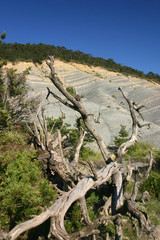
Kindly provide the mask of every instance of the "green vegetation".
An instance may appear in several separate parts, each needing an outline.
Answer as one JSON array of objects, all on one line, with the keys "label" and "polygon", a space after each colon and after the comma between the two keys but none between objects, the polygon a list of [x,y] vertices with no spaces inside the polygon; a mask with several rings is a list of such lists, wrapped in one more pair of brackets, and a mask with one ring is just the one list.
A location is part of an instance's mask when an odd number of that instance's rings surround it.
[{"label": "green vegetation", "polygon": [[[11,126],[11,124],[18,123],[20,115],[22,116],[27,106],[27,102],[25,100],[25,94],[27,93],[26,78],[26,74],[28,74],[30,69],[26,69],[23,73],[19,74],[16,69],[9,69],[6,71],[6,75],[2,74],[1,69],[0,70],[0,84],[1,82],[0,89],[0,129]],[[28,100],[28,104],[32,103]]]},{"label": "green vegetation", "polygon": [[114,142],[117,148],[123,143],[127,141],[128,140],[130,139],[127,138],[129,134],[128,133],[126,129],[126,126],[122,125],[121,124],[121,128],[119,132],[119,136],[115,136],[114,138]]},{"label": "green vegetation", "polygon": [[[75,124],[75,128],[70,128],[70,124],[64,123],[64,125],[61,131],[62,136],[67,135],[68,135],[68,137],[63,143],[63,147],[65,150],[65,147],[70,147],[70,152],[69,154],[70,160],[73,160],[74,155],[76,147],[78,143],[80,135],[79,129],[78,122]],[[88,131],[84,139],[83,144],[80,151],[80,159],[83,160],[87,160],[89,157],[94,156],[97,154],[91,149],[87,146],[86,146],[88,142],[93,142],[94,140],[90,133]],[[55,119],[48,117],[46,118],[47,122],[47,125],[48,131],[52,133],[53,134],[59,129],[60,129],[63,123],[63,121],[62,117],[57,118],[59,119]],[[83,123],[82,122],[79,124],[82,124],[83,128],[85,128]]]},{"label": "green vegetation", "polygon": [[[141,204],[142,209],[143,211],[145,207],[147,213],[148,213],[151,220],[153,224],[158,225],[160,224],[160,203],[159,205],[160,193],[159,191],[160,187],[160,175],[159,171],[160,163],[160,151],[154,148],[151,144],[142,142],[137,142],[134,146],[129,149],[123,160],[125,161],[128,160],[132,160],[132,162],[148,162],[146,156],[148,156],[150,150],[152,149],[153,155],[155,160],[156,160],[153,166],[153,169],[150,174],[147,180],[145,180],[145,181],[140,188],[140,194],[145,191],[148,191],[151,196],[150,200],[145,203],[146,204]],[[128,133],[125,126],[121,124],[121,128],[119,132],[119,136],[114,138],[114,142],[117,148],[128,139]],[[133,190],[133,182],[130,182],[126,187],[125,191],[129,194],[131,194]],[[128,227],[126,225],[126,231],[124,228],[124,232],[127,231],[131,232],[130,231]],[[130,239],[132,239],[131,236]],[[134,236],[133,239],[135,239]]]},{"label": "green vegetation", "polygon": [[6,35],[6,32],[4,30],[3,33],[0,33],[0,42],[1,44],[1,40],[5,39]]},{"label": "green vegetation", "polygon": [[[83,221],[81,221],[82,217],[82,214],[80,209],[79,202],[75,202],[70,208],[66,215],[65,224],[66,230],[70,233],[74,232],[83,228],[85,225]],[[98,196],[98,191],[97,193],[93,192],[87,194],[86,199],[87,207],[90,219],[91,219],[91,221],[95,220],[98,216],[99,210],[97,213],[97,205],[99,201],[100,196]]]},{"label": "green vegetation", "polygon": [[20,222],[29,219],[32,215],[39,214],[42,210],[43,207],[50,206],[54,201],[56,197],[56,192],[53,187],[45,177],[42,169],[40,166],[40,162],[36,160],[37,154],[34,150],[29,150],[30,136],[21,129],[13,128],[9,128],[11,129],[6,129],[0,132],[0,140],[1,144],[0,151],[0,173],[1,171],[0,180],[0,203],[1,201],[0,210],[0,229],[6,230],[11,228]]},{"label": "green vegetation", "polygon": [[1,43],[0,46],[0,55],[4,60],[13,62],[13,63],[17,61],[32,61],[35,63],[40,63],[48,57],[48,55],[54,55],[56,59],[57,58],[58,58],[67,62],[75,62],[89,65],[90,66],[100,66],[107,69],[108,70],[121,73],[127,76],[129,75],[150,80],[155,81],[159,83],[160,81],[160,75],[149,72],[148,74],[144,74],[143,71],[141,71],[131,68],[132,67],[122,66],[121,64],[114,62],[114,60],[110,58],[108,59],[107,60],[99,57],[94,57],[90,54],[86,54],[82,52],[77,50],[75,51],[66,49],[63,45],[63,47],[51,45],[46,45],[41,43],[37,44],[32,44],[28,43],[24,44],[16,43]]},{"label": "green vegetation", "polygon": [[146,181],[145,181],[141,187],[141,191],[145,191],[147,190],[150,194],[152,196],[156,198],[159,198],[160,200],[160,174],[157,172],[153,172],[153,170]]},{"label": "green vegetation", "polygon": [[[22,118],[20,117],[18,124],[17,119],[23,114],[23,110],[27,104],[23,99],[27,90],[26,83],[26,74],[28,74],[30,69],[26,69],[22,74],[18,74],[15,69],[8,69],[5,75],[2,72],[0,67],[0,144],[0,173],[1,171],[0,180],[0,229],[7,230],[11,229],[20,222],[31,218],[32,215],[39,214],[44,208],[49,206],[53,203],[57,196],[57,194],[52,185],[45,176],[40,162],[37,159],[37,152],[33,149],[31,150],[30,144],[32,140],[25,128],[23,123],[21,122]],[[16,111],[17,106],[13,105],[17,100],[19,115]],[[28,101],[28,105],[32,102]]]},{"label": "green vegetation", "polygon": [[[123,158],[124,161],[126,161],[130,159],[134,160],[132,161],[145,162],[149,160],[145,159],[149,152],[149,150],[153,148],[152,144],[143,142],[136,142],[134,146],[130,147],[127,152]],[[114,142],[117,150],[122,143],[123,143],[129,140],[129,135],[127,129],[126,131],[126,126],[122,125],[121,124],[121,128],[119,132],[119,136],[117,136],[114,138]],[[156,157],[157,155],[157,160],[159,156],[159,151],[155,150],[153,152]]]},{"label": "green vegetation", "polygon": [[71,86],[69,86],[66,88],[67,92],[69,92],[74,98],[76,95],[76,93],[73,87]]},{"label": "green vegetation", "polygon": [[160,225],[160,203],[159,199],[158,199],[151,197],[151,199],[144,204],[145,209],[151,220],[154,225]]},{"label": "green vegetation", "polygon": [[56,193],[51,184],[49,184],[48,180],[43,177],[43,173],[40,167],[38,162],[34,160],[37,153],[24,150],[23,152],[13,150],[11,151],[7,151],[0,156],[0,169],[1,173],[0,180],[0,203],[1,201],[0,210],[0,229],[7,228],[11,228],[21,221],[29,219],[33,215],[38,214],[42,211],[42,207],[46,207],[51,205],[56,197]]},{"label": "green vegetation", "polygon": [[112,98],[116,99],[116,96],[114,95],[112,95]]}]

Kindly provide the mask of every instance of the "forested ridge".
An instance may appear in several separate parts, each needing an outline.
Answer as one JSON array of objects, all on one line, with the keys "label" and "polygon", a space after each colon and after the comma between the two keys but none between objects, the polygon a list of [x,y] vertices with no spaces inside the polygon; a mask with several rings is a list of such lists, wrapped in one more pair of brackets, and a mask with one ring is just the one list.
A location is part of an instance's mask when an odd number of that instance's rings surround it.
[{"label": "forested ridge", "polygon": [[63,46],[63,47],[51,45],[41,44],[43,43],[36,44],[32,44],[28,43],[24,44],[16,43],[1,43],[0,46],[0,57],[4,60],[13,62],[20,61],[32,61],[35,63],[40,63],[44,60],[47,59],[48,55],[54,55],[55,57],[68,62],[72,61],[75,62],[89,65],[94,66],[99,66],[107,69],[108,70],[118,72],[128,76],[128,75],[146,79],[154,81],[160,83],[160,75],[152,72],[149,72],[146,74],[142,71],[137,70],[130,67],[121,65],[122,64],[117,63],[112,59],[111,58],[107,59],[107,60],[100,57],[94,57],[90,54],[87,54],[82,52],[78,50],[74,51],[70,49],[71,50],[69,50]]}]

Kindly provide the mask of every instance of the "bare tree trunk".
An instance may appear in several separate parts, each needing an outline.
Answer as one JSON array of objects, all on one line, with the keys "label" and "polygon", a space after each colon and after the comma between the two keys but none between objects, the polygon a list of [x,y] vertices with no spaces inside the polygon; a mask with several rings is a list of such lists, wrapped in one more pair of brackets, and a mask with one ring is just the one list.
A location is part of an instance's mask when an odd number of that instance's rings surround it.
[{"label": "bare tree trunk", "polygon": [[74,158],[72,162],[73,167],[74,166],[77,166],[79,160],[79,156],[82,145],[86,134],[86,130],[85,132],[82,128],[80,131],[79,143],[78,141],[78,143],[75,151]]},{"label": "bare tree trunk", "polygon": [[132,134],[130,139],[124,143],[120,145],[120,146],[117,152],[118,156],[118,162],[122,163],[122,158],[127,151],[126,151],[129,147],[134,146],[134,145],[137,141],[138,136],[139,132],[139,128],[143,128],[141,127],[146,126],[150,127],[150,123],[140,124],[136,117],[135,112],[137,112],[143,120],[142,114],[138,111],[144,107],[143,105],[139,105],[139,106],[135,104],[135,102],[129,100],[129,99],[120,87],[118,89],[120,90],[123,96],[127,102],[129,107],[130,113],[132,120]]},{"label": "bare tree trunk", "polygon": [[122,220],[121,216],[119,216],[115,219],[114,224],[115,222],[115,231],[116,229],[115,233],[116,231],[115,236],[115,240],[122,240],[123,236],[122,227]]},{"label": "bare tree trunk", "polygon": [[67,91],[59,82],[56,78],[55,74],[54,65],[53,67],[54,61],[54,59],[51,55],[50,58],[50,62],[46,62],[49,67],[51,70],[51,80],[53,83],[57,88],[67,99],[68,100],[63,100],[63,99],[59,97],[48,89],[48,93],[47,98],[48,98],[50,94],[52,95],[62,103],[68,107],[69,107],[74,110],[79,112],[80,113],[85,125],[96,141],[100,149],[105,160],[106,162],[109,156],[109,153],[106,145],[97,131],[92,125],[90,118],[93,115],[88,113],[85,109],[80,99],[76,100],[78,99],[74,98],[71,94],[70,95]]},{"label": "bare tree trunk", "polygon": [[116,214],[117,210],[119,210],[123,205],[123,184],[122,173],[123,172],[119,171],[115,173],[112,177],[113,190],[112,195],[112,204],[111,202],[112,209],[112,213],[113,215]]},{"label": "bare tree trunk", "polygon": [[85,197],[83,197],[79,199],[79,202],[83,217],[84,217],[85,222],[87,225],[91,224],[91,222],[88,212],[86,202]]},{"label": "bare tree trunk", "polygon": [[[151,169],[152,171],[152,166],[154,161],[153,156],[151,150],[150,153],[150,161],[148,169],[144,177],[143,177],[141,181],[137,181],[137,180],[136,178],[135,181],[133,191],[131,198],[132,201],[135,201],[138,193],[139,188],[149,176]],[[137,173],[135,173],[135,179],[136,177]]]}]

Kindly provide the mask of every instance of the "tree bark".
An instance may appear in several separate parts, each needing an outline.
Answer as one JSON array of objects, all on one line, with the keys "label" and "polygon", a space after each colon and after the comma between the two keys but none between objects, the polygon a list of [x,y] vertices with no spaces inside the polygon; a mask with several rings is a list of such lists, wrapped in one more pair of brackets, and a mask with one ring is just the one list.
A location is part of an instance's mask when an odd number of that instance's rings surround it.
[{"label": "tree bark", "polygon": [[19,235],[26,231],[36,227],[43,223],[45,221],[49,218],[51,218],[51,226],[50,231],[52,235],[59,239],[70,239],[69,236],[64,227],[64,217],[69,208],[72,204],[74,202],[77,200],[82,199],[85,195],[91,188],[98,187],[102,184],[109,180],[111,177],[117,170],[118,165],[116,163],[112,163],[105,168],[97,172],[98,178],[95,182],[93,179],[93,176],[87,177],[83,179],[72,189],[68,192],[64,193],[53,205],[44,212],[32,219],[18,225],[9,232],[9,235],[11,240],[15,240]]}]

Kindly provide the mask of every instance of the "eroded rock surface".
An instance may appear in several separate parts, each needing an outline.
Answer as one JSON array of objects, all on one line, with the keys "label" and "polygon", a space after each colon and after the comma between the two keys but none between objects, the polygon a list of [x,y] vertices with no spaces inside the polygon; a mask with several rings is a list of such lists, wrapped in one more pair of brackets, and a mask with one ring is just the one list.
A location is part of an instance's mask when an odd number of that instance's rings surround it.
[{"label": "eroded rock surface", "polygon": [[[118,90],[120,86],[128,95],[128,97],[138,103],[144,104],[147,107],[142,109],[142,111],[145,121],[152,123],[150,129],[144,128],[142,130],[141,140],[152,143],[160,149],[160,85],[146,81],[146,80],[133,77],[126,77],[120,74],[113,72],[111,72],[99,67],[91,67],[75,63],[65,63],[59,60],[55,60],[55,69],[58,77],[65,86],[73,86],[80,95],[83,96],[83,101],[85,106],[89,113],[94,113],[97,117],[100,110],[101,114],[100,123],[95,125],[101,135],[108,144],[112,144],[114,137],[118,135],[120,129],[120,125],[126,125],[129,132],[131,128],[131,120],[130,115],[128,112],[127,106],[121,94]],[[40,95],[46,110],[45,111],[46,115],[55,118],[61,115],[60,108],[60,104],[50,96],[49,100],[45,100],[47,93],[47,87],[48,87],[57,94],[59,94],[47,76],[50,74],[47,66],[44,62],[42,65],[35,65],[29,62],[25,63],[21,62],[14,65],[10,64],[6,66],[16,68],[20,73],[28,67],[32,67],[30,73],[27,77],[27,82],[30,87],[29,95]],[[75,112],[61,105],[61,107],[66,115],[66,121],[73,125],[76,117]]]}]

